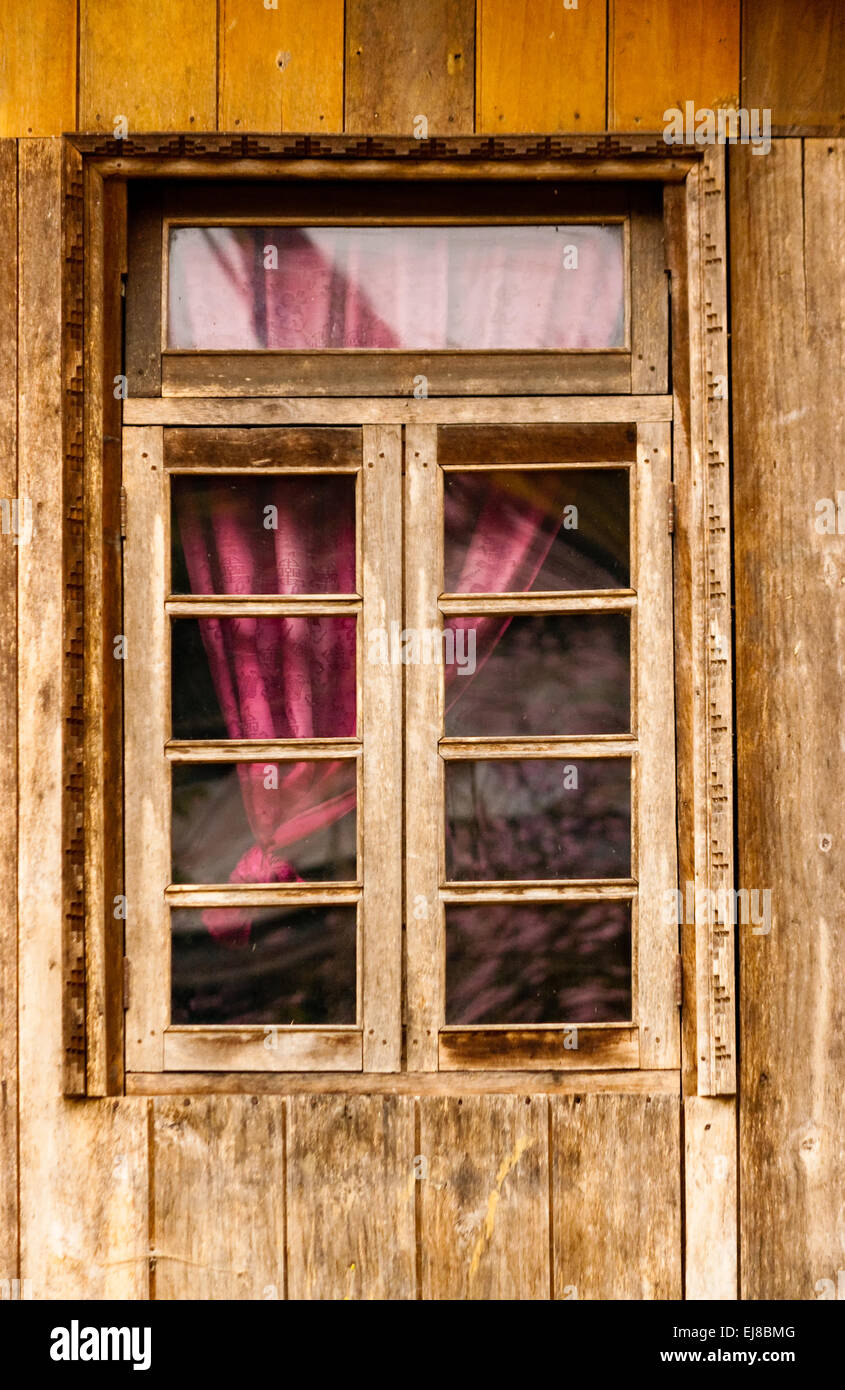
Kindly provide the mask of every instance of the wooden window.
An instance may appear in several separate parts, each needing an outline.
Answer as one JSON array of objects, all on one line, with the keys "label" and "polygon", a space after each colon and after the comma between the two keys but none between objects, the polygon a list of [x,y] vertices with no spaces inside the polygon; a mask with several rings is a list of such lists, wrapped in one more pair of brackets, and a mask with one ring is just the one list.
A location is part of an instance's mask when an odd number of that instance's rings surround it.
[{"label": "wooden window", "polygon": [[293,183],[283,190],[216,183],[199,190],[142,185],[133,190],[130,224],[127,371],[132,395],[428,395],[664,392],[667,379],[667,300],[659,193],[640,187],[601,189],[552,184],[499,186],[482,182],[467,192],[436,181],[419,191],[405,184],[375,183],[363,194],[353,184],[329,182],[318,187]]},{"label": "wooden window", "polygon": [[[667,890],[690,881],[710,891],[730,886],[729,557],[726,456],[723,174],[717,151],[669,156],[649,145],[605,157],[588,142],[567,160],[530,141],[513,157],[461,147],[465,180],[444,150],[418,165],[414,141],[363,161],[349,143],[273,145],[263,160],[226,149],[140,141],[116,151],[88,138],[68,145],[67,382],[79,380],[80,265],[85,271],[84,440],[78,392],[67,392],[68,475],[84,454],[85,566],[67,571],[67,612],[84,633],[85,726],[68,703],[68,764],[67,825],[80,827],[68,865],[65,1026],[70,1093],[136,1091],[217,1072],[221,1086],[248,1086],[253,1073],[323,1072],[343,1089],[357,1070],[382,1087],[428,1072],[487,1086],[510,1071],[613,1071],[616,1085],[660,1086],[679,1065],[678,945],[695,1000],[682,1014],[683,1059],[704,1095],[733,1091],[731,927],[703,920],[688,932],[666,913]],[[496,337],[484,346],[410,337],[399,313],[396,347],[323,313],[313,343],[279,346],[260,317],[217,349],[174,330],[168,265],[174,228],[221,228],[252,254],[318,228],[338,298],[358,282],[337,269],[374,226],[439,254],[475,223],[490,233],[607,228],[622,241],[622,307],[601,345]],[[120,484],[125,491],[123,571],[115,569]],[[120,278],[127,270],[124,357],[120,358]],[[124,950],[128,984],[121,1023],[118,974]],[[111,387],[125,369],[128,397]]]}]

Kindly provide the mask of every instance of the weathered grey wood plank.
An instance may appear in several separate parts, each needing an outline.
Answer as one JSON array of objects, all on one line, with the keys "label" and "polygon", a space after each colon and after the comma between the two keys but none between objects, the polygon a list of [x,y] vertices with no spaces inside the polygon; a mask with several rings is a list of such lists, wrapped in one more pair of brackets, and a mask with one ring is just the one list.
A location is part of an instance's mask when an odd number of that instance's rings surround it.
[{"label": "weathered grey wood plank", "polygon": [[739,926],[742,1073],[740,1119],[741,1265],[743,1298],[813,1299],[820,1280],[835,1280],[843,1262],[845,1083],[845,997],[841,988],[845,955],[845,800],[842,795],[841,729],[845,726],[845,605],[845,521],[834,517],[845,443],[842,385],[845,312],[842,267],[845,250],[845,146],[838,142],[781,140],[764,159],[745,147],[731,150],[731,223],[733,322],[737,669],[736,673],[739,881],[742,888],[770,895],[770,924]]},{"label": "weathered grey wood plank", "polygon": [[414,1171],[414,1101],[406,1096],[367,1097],[297,1096],[288,1100],[287,1202],[289,1297],[293,1299],[410,1299],[415,1296]]},{"label": "weathered grey wood plank", "polygon": [[549,1231],[548,1112],[545,1096],[424,1097],[420,1104],[419,1197],[422,1297],[426,1299],[549,1299]]}]

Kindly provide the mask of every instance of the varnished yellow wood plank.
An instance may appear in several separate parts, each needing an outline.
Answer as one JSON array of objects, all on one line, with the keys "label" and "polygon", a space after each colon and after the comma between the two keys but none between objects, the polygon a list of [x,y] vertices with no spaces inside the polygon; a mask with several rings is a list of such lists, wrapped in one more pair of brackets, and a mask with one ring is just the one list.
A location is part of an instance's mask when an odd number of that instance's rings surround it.
[{"label": "varnished yellow wood plank", "polygon": [[[80,65],[79,128],[85,131],[123,131],[124,135],[145,131],[204,131],[216,129],[217,0],[146,0],[142,6],[129,0],[81,0],[79,45]],[[117,124],[122,116],[127,126]]]},{"label": "varnished yellow wood plank", "polygon": [[606,86],[606,0],[581,0],[576,9],[566,7],[562,0],[477,0],[477,93],[476,130],[487,133],[508,132],[602,131],[605,126]]},{"label": "varnished yellow wood plank", "polygon": [[278,0],[277,8],[269,9],[257,0],[220,0],[219,55],[219,129],[282,133],[287,131],[340,132],[343,128],[344,0],[310,0],[304,5],[295,0]]},{"label": "varnished yellow wood plank", "polygon": [[650,0],[646,6],[639,0],[611,0],[608,42],[608,127],[613,130],[662,130],[665,124],[663,112],[675,106],[683,111],[687,101],[713,109],[738,105],[739,85],[740,0]]},{"label": "varnished yellow wood plank", "polygon": [[77,0],[38,0],[38,4],[23,4],[18,0],[0,0],[0,136],[19,137],[60,134],[74,129],[76,122],[76,52]]}]

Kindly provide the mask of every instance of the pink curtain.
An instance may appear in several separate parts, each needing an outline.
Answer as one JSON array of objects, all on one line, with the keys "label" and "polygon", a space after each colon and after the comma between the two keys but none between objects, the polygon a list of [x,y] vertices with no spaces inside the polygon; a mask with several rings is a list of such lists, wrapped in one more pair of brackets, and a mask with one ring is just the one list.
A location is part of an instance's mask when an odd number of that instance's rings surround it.
[{"label": "pink curtain", "polygon": [[531,349],[601,349],[623,345],[624,259],[620,227],[583,224],[578,226],[444,227],[245,227],[175,228],[170,235],[168,342],[171,348],[232,350],[281,349],[318,350],[334,348],[441,350]]},{"label": "pink curtain", "polygon": [[[355,690],[355,618],[239,618],[200,619],[200,629],[228,737],[235,739],[277,739],[354,736],[356,729]],[[279,581],[276,592],[355,592],[354,535],[350,526],[337,538],[335,574],[326,576],[324,556],[318,561],[308,553],[304,538],[315,533],[309,521],[308,480],[286,478],[276,493],[277,531],[261,531],[239,501],[222,487],[201,508],[189,489],[176,490],[173,503],[193,594],[248,594],[262,591],[255,575],[266,577],[266,545],[274,545]],[[245,812],[255,841],[229,876],[234,883],[294,882],[300,878],[284,853],[292,844],[353,810],[356,794],[348,789],[342,761],[281,763],[279,790],[265,788],[265,762],[238,765]],[[248,941],[252,914],[237,909],[214,909],[204,912],[204,922],[213,935],[236,945]],[[279,804],[285,805],[284,820],[279,821]],[[313,573],[319,562],[319,582]]]}]

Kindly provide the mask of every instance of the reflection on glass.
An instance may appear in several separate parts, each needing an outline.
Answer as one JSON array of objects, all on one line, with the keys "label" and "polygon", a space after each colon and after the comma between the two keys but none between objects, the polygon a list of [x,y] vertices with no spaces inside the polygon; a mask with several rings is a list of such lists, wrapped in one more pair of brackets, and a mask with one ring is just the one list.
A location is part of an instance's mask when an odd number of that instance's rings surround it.
[{"label": "reflection on glass", "polygon": [[356,876],[356,767],[352,760],[271,763],[175,764],[172,769],[172,882],[197,884],[294,882],[319,880],[354,881]]},{"label": "reflection on glass", "polygon": [[179,349],[332,349],[598,349],[624,346],[624,260],[622,224],[451,226],[172,227],[169,244],[168,347]]},{"label": "reflection on glass", "polygon": [[624,1021],[631,1019],[631,914],[628,902],[448,905],[446,909],[446,1024],[514,1024],[585,1023]]},{"label": "reflection on glass", "polygon": [[592,879],[630,877],[631,804],[629,759],[502,759],[446,763],[446,867],[448,880]]},{"label": "reflection on glass", "polygon": [[232,617],[171,620],[172,736],[176,739],[275,739],[355,736],[356,728],[356,616],[330,617]]},{"label": "reflection on glass", "polygon": [[447,626],[454,629],[453,652],[445,645],[446,731],[447,737],[593,735],[630,732],[630,622],[627,614],[601,614],[504,616],[471,616],[449,619]]},{"label": "reflection on glass", "polygon": [[355,593],[355,508],[354,477],[346,475],[172,475],[171,590],[174,594],[209,594],[232,595]]},{"label": "reflection on glass", "polygon": [[228,935],[218,927],[210,931],[202,909],[176,909],[171,912],[172,1019],[174,1024],[216,1025],[225,1024],[291,1025],[354,1024],[356,1020],[356,908],[345,904],[301,907],[252,908],[249,933]]},{"label": "reflection on glass", "polygon": [[480,593],[585,590],[628,587],[630,582],[628,473],[623,469],[498,470],[445,473],[445,591],[449,593]]}]

